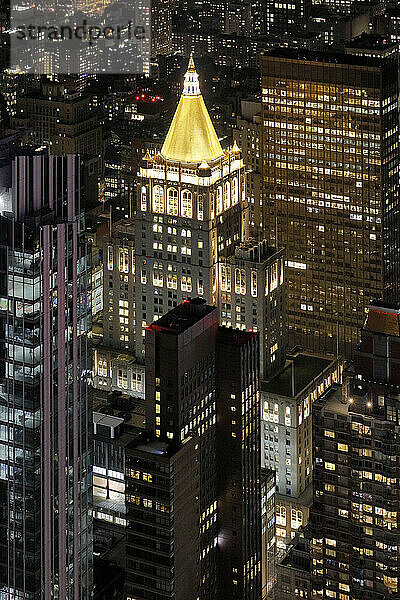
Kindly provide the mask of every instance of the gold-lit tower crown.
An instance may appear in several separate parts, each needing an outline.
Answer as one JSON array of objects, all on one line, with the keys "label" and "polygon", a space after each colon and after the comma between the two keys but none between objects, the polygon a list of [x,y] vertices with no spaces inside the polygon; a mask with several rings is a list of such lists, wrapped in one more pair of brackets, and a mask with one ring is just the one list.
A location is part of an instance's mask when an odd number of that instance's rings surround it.
[{"label": "gold-lit tower crown", "polygon": [[199,83],[199,77],[194,64],[193,56],[191,56],[186,74],[185,73],[183,92],[161,151],[161,156],[168,161],[182,163],[212,163],[224,155],[213,125],[201,94]]}]

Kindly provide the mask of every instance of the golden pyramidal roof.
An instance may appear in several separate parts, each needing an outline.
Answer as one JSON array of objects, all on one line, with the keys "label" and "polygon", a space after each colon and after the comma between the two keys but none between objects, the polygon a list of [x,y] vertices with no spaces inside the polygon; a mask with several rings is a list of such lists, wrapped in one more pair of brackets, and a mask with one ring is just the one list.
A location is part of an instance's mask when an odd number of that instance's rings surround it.
[{"label": "golden pyramidal roof", "polygon": [[170,161],[188,163],[211,162],[223,156],[223,152],[200,91],[199,78],[194,65],[193,56],[191,56],[184,81],[184,88],[178,106],[161,150],[162,157]]}]

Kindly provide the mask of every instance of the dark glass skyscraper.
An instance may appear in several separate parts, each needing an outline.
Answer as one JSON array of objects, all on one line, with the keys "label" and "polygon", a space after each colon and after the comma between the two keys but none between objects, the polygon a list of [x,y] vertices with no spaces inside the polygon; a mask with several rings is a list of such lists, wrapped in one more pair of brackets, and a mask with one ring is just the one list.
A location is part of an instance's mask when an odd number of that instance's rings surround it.
[{"label": "dark glass skyscraper", "polygon": [[88,385],[91,374],[91,354],[89,342],[91,326],[90,257],[84,233],[84,221],[80,207],[80,162],[76,156],[50,157],[35,151],[18,155],[1,169],[0,227],[2,234],[0,245],[0,597],[9,600],[85,600],[91,598],[92,582],[91,451],[90,442],[92,413]]},{"label": "dark glass skyscraper", "polygon": [[261,572],[261,484],[259,378],[259,334],[218,327],[217,310],[198,298],[181,303],[146,329],[146,424],[149,431],[127,449],[127,599],[187,600],[225,598],[237,600],[261,600]]}]

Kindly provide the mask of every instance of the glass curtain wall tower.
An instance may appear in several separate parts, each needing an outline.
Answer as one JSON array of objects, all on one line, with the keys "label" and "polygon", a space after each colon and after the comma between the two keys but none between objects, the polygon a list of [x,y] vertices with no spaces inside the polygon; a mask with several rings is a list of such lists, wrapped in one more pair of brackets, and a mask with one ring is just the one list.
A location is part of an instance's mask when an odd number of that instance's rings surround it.
[{"label": "glass curtain wall tower", "polygon": [[0,530],[0,599],[5,600],[85,600],[91,598],[92,583],[91,456],[91,403],[88,385],[91,374],[91,354],[89,342],[91,326],[90,253],[84,235],[84,221],[80,207],[80,164],[77,156],[51,157],[31,150],[15,158],[1,169],[2,181],[0,264],[0,491],[1,507]]}]

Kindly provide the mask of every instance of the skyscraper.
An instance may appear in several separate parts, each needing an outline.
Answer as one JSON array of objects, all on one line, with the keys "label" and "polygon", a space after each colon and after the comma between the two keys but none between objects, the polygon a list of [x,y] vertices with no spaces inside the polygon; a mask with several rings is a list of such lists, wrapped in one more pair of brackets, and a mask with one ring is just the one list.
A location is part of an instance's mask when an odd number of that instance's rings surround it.
[{"label": "skyscraper", "polygon": [[315,452],[314,467],[314,503],[310,516],[312,536],[312,580],[313,598],[331,597],[346,600],[396,598],[399,594],[399,557],[398,550],[400,541],[398,523],[400,508],[398,493],[399,483],[398,465],[399,461],[400,373],[400,307],[398,303],[374,302],[370,307],[361,334],[361,343],[356,347],[354,368],[346,375],[342,395],[328,395],[314,405],[313,419]]},{"label": "skyscraper", "polygon": [[254,99],[250,99],[241,101],[241,114],[237,118],[236,127],[233,132],[233,137],[243,154],[243,158],[247,173],[246,178],[246,192],[248,200],[250,228],[250,234],[258,240],[262,230],[262,219],[261,182],[261,165],[260,146],[262,126],[261,123],[261,105],[260,98]]},{"label": "skyscraper", "polygon": [[71,600],[88,600],[92,594],[91,435],[91,403],[88,385],[91,374],[91,351],[89,342],[91,326],[90,253],[85,240],[84,221],[80,206],[80,163],[77,157],[50,157],[40,153],[32,152],[16,156],[13,161],[2,168],[0,268],[0,489],[1,505],[0,538],[0,596],[9,599],[49,600],[55,597]]},{"label": "skyscraper", "polygon": [[218,539],[218,597],[239,600],[260,600],[262,581],[262,533],[261,506],[260,409],[259,374],[258,370],[259,354],[259,342],[257,334],[251,332],[237,331],[227,328],[219,328],[216,347],[217,449]]},{"label": "skyscraper", "polygon": [[258,242],[249,240],[238,245],[235,249],[235,253],[229,257],[220,259],[217,292],[217,300],[220,311],[220,325],[260,332],[260,372],[262,378],[268,378],[272,373],[277,371],[285,364],[287,335],[285,311],[284,255],[283,249],[277,251],[273,248],[269,248],[266,241]]},{"label": "skyscraper", "polygon": [[327,390],[335,387],[341,380],[342,365],[333,357],[313,355],[298,352],[293,356],[289,356],[283,369],[262,383],[262,437],[261,441],[263,466],[275,470],[276,478],[276,514],[277,518],[276,541],[277,549],[285,549],[299,528],[307,524],[312,498],[312,405]]},{"label": "skyscraper", "polygon": [[257,334],[218,327],[217,310],[198,298],[181,303],[146,329],[146,433],[127,450],[127,597],[143,600],[151,592],[151,597],[197,599],[213,599],[217,597],[257,600],[261,598],[261,505],[260,418],[258,385],[259,375],[258,367],[259,351]]},{"label": "skyscraper", "polygon": [[196,597],[211,598],[216,589],[217,497],[216,456],[216,392],[215,349],[218,325],[216,309],[201,302],[191,301],[179,305],[150,326],[146,333],[146,428],[161,440],[172,440],[179,444],[190,435],[196,435],[198,447],[199,488],[198,493],[198,513],[201,525],[197,533],[198,588]]},{"label": "skyscraper", "polygon": [[189,296],[204,296],[212,305],[216,303],[218,268],[219,255],[232,253],[236,244],[247,235],[248,224],[244,186],[244,168],[239,149],[235,144],[228,152],[222,149],[201,95],[198,76],[191,58],[185,79],[183,92],[174,117],[160,153],[154,159],[148,153],[138,175],[138,208],[135,219],[135,277],[136,301],[135,354],[139,357],[144,354],[144,337],[146,325]]},{"label": "skyscraper", "polygon": [[12,126],[24,128],[26,132],[26,142],[48,147],[51,154],[62,156],[69,154],[78,154],[82,157],[84,181],[82,204],[86,211],[99,207],[99,178],[102,174],[103,135],[99,112],[91,106],[91,99],[88,93],[81,93],[77,90],[73,81],[62,83],[49,81],[41,83],[40,89],[30,89],[18,98],[16,108],[15,115],[12,119]]},{"label": "skyscraper", "polygon": [[317,352],[344,353],[348,358],[352,354],[367,307],[373,298],[385,296],[389,301],[400,297],[399,222],[398,86],[396,60],[392,58],[378,58],[280,49],[262,57],[263,118],[263,180],[264,226],[273,246],[286,247],[288,300],[287,309],[290,345],[298,344]]}]

